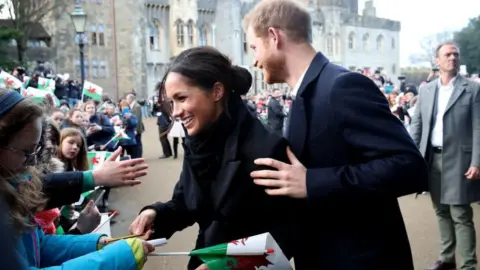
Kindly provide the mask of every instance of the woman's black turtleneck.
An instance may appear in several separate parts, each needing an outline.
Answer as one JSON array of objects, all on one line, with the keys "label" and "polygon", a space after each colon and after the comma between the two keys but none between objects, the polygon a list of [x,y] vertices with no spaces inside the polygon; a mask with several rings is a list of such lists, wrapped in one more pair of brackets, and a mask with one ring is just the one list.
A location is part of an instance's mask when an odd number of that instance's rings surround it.
[{"label": "woman's black turtleneck", "polygon": [[[228,138],[236,128],[238,120],[237,116],[237,108],[228,107],[230,112],[228,116],[226,112],[222,113],[217,120],[209,127],[196,136],[190,136],[186,135],[185,146],[185,159],[190,166],[206,201],[210,201],[210,195],[211,185],[219,171],[222,165],[223,156],[226,142]],[[237,106],[235,102],[231,105]]]}]

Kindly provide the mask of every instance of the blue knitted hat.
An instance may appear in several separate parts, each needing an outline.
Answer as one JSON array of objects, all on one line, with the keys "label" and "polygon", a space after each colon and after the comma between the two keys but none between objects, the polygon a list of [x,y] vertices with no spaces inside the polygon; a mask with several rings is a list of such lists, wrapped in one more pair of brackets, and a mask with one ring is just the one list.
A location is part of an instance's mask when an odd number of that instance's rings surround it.
[{"label": "blue knitted hat", "polygon": [[17,91],[9,90],[5,93],[0,93],[0,119],[1,119],[17,104],[25,98],[20,94]]}]

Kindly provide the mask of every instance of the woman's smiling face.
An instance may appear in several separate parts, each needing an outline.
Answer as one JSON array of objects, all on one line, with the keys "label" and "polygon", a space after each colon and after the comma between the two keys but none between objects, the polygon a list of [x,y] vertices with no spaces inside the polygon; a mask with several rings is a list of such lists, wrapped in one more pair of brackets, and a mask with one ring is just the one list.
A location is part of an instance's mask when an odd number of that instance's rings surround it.
[{"label": "woman's smiling face", "polygon": [[165,89],[167,96],[173,103],[173,118],[179,118],[190,136],[194,136],[199,134],[203,130],[217,120],[218,116],[220,115],[218,103],[223,95],[223,86],[220,94],[217,90],[207,91],[195,86],[189,84],[187,78],[175,72],[168,73],[165,83]]}]

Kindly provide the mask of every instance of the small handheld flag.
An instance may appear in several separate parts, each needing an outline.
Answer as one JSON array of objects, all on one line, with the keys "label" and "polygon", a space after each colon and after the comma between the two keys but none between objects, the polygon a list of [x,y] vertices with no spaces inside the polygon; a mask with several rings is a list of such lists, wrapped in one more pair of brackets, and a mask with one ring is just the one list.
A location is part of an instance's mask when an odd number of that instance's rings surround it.
[{"label": "small handheld flag", "polygon": [[84,96],[87,96],[93,99],[94,100],[101,101],[103,92],[103,88],[99,86],[88,81],[84,81],[84,83],[82,93],[82,101]]},{"label": "small handheld flag", "polygon": [[116,130],[115,134],[108,142],[103,145],[104,148],[112,142],[117,142],[121,140],[130,139],[130,137],[126,134],[125,130],[121,129],[118,129],[118,131]]},{"label": "small handheld flag", "polygon": [[208,267],[211,270],[241,269],[252,270],[293,270],[291,265],[274,239],[269,233],[265,233],[258,235],[236,240],[227,243],[200,249],[194,250],[190,252],[176,252],[154,253],[150,253],[149,256],[198,256]]}]

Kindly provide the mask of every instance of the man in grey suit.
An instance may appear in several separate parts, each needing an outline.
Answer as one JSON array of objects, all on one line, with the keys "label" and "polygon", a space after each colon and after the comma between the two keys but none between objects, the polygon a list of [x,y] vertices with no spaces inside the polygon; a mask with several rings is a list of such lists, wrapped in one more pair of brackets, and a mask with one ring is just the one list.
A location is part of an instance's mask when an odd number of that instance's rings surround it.
[{"label": "man in grey suit", "polygon": [[456,269],[455,253],[457,246],[460,257],[459,270],[475,270],[477,264],[475,231],[471,203],[480,201],[480,165],[480,85],[458,74],[459,64],[459,51],[457,46],[451,42],[441,44],[437,47],[435,60],[441,74],[439,78],[423,86],[420,91],[410,131],[412,138],[429,164],[429,190],[439,225],[441,243],[439,260],[426,270],[451,270]]}]

